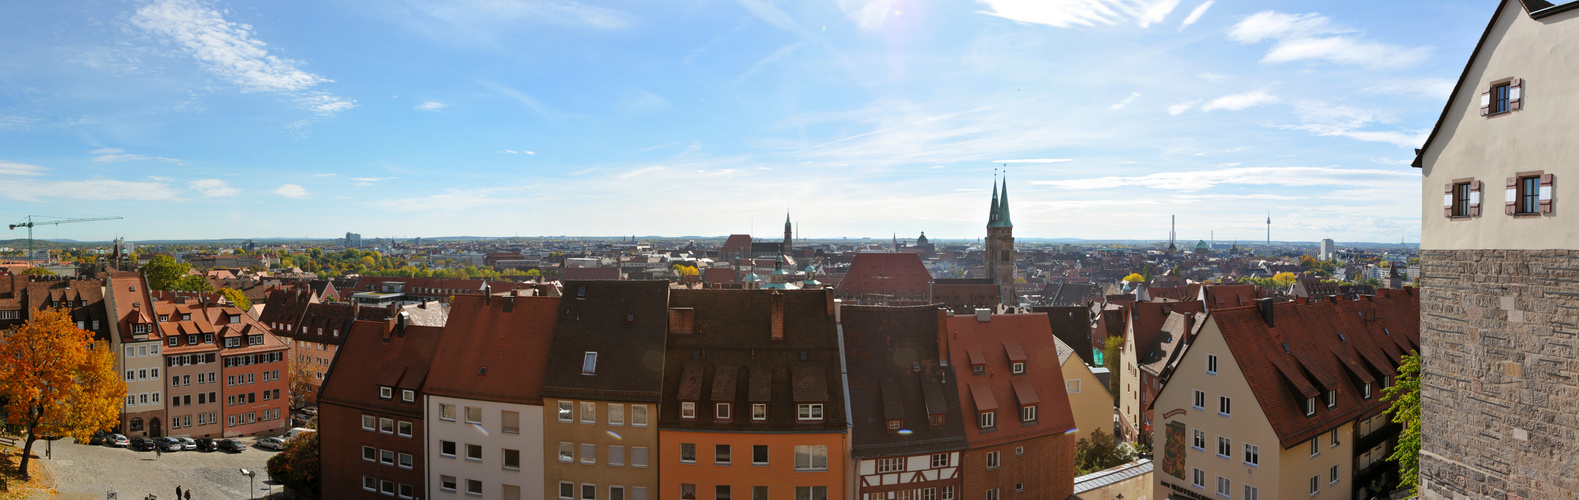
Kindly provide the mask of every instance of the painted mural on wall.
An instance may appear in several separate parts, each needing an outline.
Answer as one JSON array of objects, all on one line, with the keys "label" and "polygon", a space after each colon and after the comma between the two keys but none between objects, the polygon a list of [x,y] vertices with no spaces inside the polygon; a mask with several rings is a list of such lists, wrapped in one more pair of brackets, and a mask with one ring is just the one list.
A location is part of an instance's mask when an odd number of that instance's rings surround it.
[{"label": "painted mural on wall", "polygon": [[1164,473],[1168,474],[1178,479],[1185,479],[1185,465],[1186,461],[1185,452],[1186,427],[1182,422],[1171,421],[1166,424],[1166,439],[1161,467]]}]

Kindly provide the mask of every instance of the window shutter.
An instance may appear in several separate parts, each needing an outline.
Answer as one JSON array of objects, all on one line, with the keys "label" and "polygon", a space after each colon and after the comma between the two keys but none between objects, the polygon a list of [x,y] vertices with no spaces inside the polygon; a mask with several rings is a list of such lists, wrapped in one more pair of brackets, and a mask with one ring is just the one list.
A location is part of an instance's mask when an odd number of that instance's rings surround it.
[{"label": "window shutter", "polygon": [[1469,215],[1475,217],[1481,215],[1481,201],[1482,181],[1478,180],[1470,181],[1470,207]]},{"label": "window shutter", "polygon": [[1514,215],[1516,212],[1517,190],[1517,177],[1506,177],[1505,213],[1508,215]]},{"label": "window shutter", "polygon": [[1452,183],[1446,183],[1444,189],[1445,194],[1444,197],[1444,217],[1452,217],[1453,213],[1454,195]]},{"label": "window shutter", "polygon": [[1491,89],[1489,85],[1481,90],[1480,112],[1481,116],[1487,116],[1490,114],[1491,96]]},{"label": "window shutter", "polygon": [[1522,78],[1513,78],[1509,84],[1509,111],[1516,111],[1521,109],[1522,97]]},{"label": "window shutter", "polygon": [[1554,174],[1547,173],[1542,175],[1540,179],[1539,208],[1541,213],[1551,213],[1553,210],[1552,204],[1553,198]]}]

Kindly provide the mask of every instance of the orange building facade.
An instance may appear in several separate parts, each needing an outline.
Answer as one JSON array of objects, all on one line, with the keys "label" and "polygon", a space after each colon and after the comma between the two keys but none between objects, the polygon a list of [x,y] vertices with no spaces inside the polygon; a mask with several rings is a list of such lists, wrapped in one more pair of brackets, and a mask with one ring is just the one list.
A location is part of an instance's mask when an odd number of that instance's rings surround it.
[{"label": "orange building facade", "polygon": [[659,430],[661,498],[688,500],[738,499],[809,500],[844,499],[848,485],[848,434],[824,432],[789,433],[703,432]]}]

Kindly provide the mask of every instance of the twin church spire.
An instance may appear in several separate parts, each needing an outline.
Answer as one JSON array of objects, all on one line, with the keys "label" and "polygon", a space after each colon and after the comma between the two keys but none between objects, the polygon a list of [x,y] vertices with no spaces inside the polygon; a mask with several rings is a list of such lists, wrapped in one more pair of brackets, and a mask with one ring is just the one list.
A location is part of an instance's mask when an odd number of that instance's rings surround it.
[{"label": "twin church spire", "polygon": [[1001,197],[999,183],[995,179],[992,203],[990,210],[988,227],[1005,227],[1012,228],[1013,226],[1010,215],[1007,191],[1006,175],[1001,188]]}]

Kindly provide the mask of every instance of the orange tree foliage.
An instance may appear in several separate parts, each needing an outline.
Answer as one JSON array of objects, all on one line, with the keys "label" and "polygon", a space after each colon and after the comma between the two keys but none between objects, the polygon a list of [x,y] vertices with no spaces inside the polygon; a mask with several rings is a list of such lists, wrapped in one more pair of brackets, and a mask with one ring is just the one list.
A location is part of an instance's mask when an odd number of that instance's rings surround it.
[{"label": "orange tree foliage", "polygon": [[120,407],[126,392],[126,385],[115,370],[115,357],[107,342],[95,342],[92,333],[78,328],[64,309],[39,309],[33,311],[30,320],[19,328],[0,333],[0,394],[5,401],[6,421],[26,428],[26,441],[20,470],[27,471],[29,455],[36,439],[42,435],[68,436],[84,443],[92,432],[112,428],[118,421]]},{"label": "orange tree foliage", "polygon": [[309,492],[314,496],[319,495],[320,477],[320,450],[318,433],[314,431],[302,433],[288,442],[284,450],[267,460],[266,469],[271,478],[299,492]]}]

